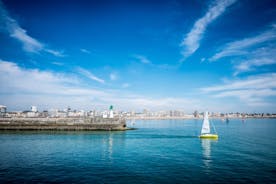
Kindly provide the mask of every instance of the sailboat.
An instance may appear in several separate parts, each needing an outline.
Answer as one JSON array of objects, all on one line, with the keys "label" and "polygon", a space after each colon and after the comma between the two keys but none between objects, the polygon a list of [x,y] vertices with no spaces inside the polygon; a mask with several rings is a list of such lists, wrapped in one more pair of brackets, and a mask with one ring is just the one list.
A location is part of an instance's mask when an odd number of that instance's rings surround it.
[{"label": "sailboat", "polygon": [[218,134],[216,132],[215,128],[213,127],[215,132],[216,133],[212,134],[210,128],[210,123],[208,119],[208,112],[206,111],[204,115],[203,126],[202,124],[201,135],[198,137],[202,138],[213,139],[218,139]]}]

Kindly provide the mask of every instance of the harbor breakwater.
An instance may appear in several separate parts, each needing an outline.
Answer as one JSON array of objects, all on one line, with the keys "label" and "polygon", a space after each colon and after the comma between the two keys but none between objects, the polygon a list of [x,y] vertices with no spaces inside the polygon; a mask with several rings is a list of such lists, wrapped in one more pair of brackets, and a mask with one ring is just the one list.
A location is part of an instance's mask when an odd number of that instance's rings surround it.
[{"label": "harbor breakwater", "polygon": [[108,118],[96,117],[92,118],[86,117],[79,117],[77,118],[0,118],[0,130],[50,130],[75,131],[102,130],[127,130],[126,124],[126,120],[125,119],[117,118]]}]

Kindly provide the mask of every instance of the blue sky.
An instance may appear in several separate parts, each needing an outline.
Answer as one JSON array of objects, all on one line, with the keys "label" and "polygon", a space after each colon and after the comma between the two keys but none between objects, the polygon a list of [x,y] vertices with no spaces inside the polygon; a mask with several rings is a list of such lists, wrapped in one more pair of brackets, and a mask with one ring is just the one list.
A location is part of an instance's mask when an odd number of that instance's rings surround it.
[{"label": "blue sky", "polygon": [[105,109],[112,103],[116,109],[140,111],[145,108],[156,111],[173,109],[188,112],[208,110],[222,112],[275,112],[276,96],[276,3],[271,0],[255,1],[251,0],[169,1],[62,1],[1,0],[0,8],[0,104],[8,106],[8,110],[22,110],[29,109],[31,105],[36,105],[41,110],[53,108],[63,109],[67,107],[86,110],[97,109]]}]

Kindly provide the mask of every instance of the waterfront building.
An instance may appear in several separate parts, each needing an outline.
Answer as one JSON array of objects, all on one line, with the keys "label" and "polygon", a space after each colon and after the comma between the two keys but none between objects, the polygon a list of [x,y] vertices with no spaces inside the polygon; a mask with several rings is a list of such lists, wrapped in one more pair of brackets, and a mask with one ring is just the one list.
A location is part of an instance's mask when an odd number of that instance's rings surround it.
[{"label": "waterfront building", "polygon": [[105,118],[109,117],[108,116],[108,112],[107,111],[103,111],[102,113],[102,117]]},{"label": "waterfront building", "polygon": [[0,117],[4,117],[6,115],[7,107],[3,105],[0,105]]},{"label": "waterfront building", "polygon": [[36,106],[31,106],[31,112],[38,112],[38,110]]}]

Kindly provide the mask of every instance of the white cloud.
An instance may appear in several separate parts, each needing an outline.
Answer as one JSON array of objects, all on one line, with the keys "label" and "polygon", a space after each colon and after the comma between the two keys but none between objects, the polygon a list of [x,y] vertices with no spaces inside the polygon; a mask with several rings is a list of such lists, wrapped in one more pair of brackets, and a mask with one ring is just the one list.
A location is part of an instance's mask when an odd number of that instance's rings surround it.
[{"label": "white cloud", "polygon": [[122,86],[123,88],[127,88],[131,85],[128,83],[123,83]]},{"label": "white cloud", "polygon": [[[223,104],[222,106],[223,101],[212,99],[209,95],[219,98],[237,97],[247,104],[254,106],[254,111],[256,106],[261,106],[261,109],[268,107],[276,107],[268,101],[264,101],[264,97],[275,96],[276,80],[276,74],[261,75],[249,78],[243,80],[231,81],[222,85],[203,89],[208,95],[197,94],[196,98],[192,97],[187,98],[177,97],[155,97],[139,95],[123,89],[117,90],[105,88],[98,88],[88,85],[86,81],[71,74],[70,75],[51,71],[44,71],[37,69],[29,69],[21,67],[15,63],[6,61],[0,60],[0,103],[8,106],[8,110],[23,110],[27,109],[32,105],[38,106],[40,110],[54,108],[58,108],[62,109],[68,106],[73,108],[86,110],[97,109],[101,110],[107,108],[112,103],[117,109],[126,110],[141,110],[145,108],[152,110],[169,110],[180,109],[186,112],[191,112],[196,109],[200,111],[207,109],[211,110],[224,111],[225,109],[232,110],[242,110],[236,104],[232,107],[233,104]],[[125,83],[125,87],[130,84]]]},{"label": "white cloud", "polygon": [[184,48],[182,52],[183,56],[186,58],[193,54],[199,47],[200,45],[200,41],[202,38],[208,25],[211,23],[222,14],[224,13],[225,9],[237,1],[235,0],[218,0],[214,2],[214,3],[208,10],[206,14],[201,18],[196,21],[193,27],[190,32],[186,35],[181,44],[182,47]]},{"label": "white cloud", "polygon": [[276,90],[270,89],[244,89],[242,90],[237,90],[227,91],[223,91],[217,94],[213,95],[213,97],[221,98],[225,98],[232,97],[238,98],[244,103],[245,103],[250,106],[271,106],[275,105],[273,103],[263,99],[266,97],[276,96]]},{"label": "white cloud", "polygon": [[262,33],[252,37],[242,39],[242,40],[235,41],[228,43],[217,53],[208,60],[212,61],[216,61],[222,58],[232,56],[238,56],[251,54],[248,49],[252,48],[257,45],[272,41],[276,39],[276,28],[273,26],[272,28]]},{"label": "white cloud", "polygon": [[77,77],[73,75],[68,75],[66,74],[48,71],[44,71],[36,69],[28,69],[20,67],[16,63],[0,60],[0,81],[1,85],[0,92],[0,99],[1,103],[7,104],[10,109],[14,108],[18,108],[24,110],[23,108],[29,107],[31,104],[35,104],[40,107],[47,108],[63,108],[69,105],[81,108],[87,108],[93,106],[93,98],[104,98],[110,94],[105,91],[88,87],[81,87],[85,83]]},{"label": "white cloud", "polygon": [[135,58],[140,62],[144,64],[152,64],[152,62],[146,57],[142,55],[134,55],[134,59]]},{"label": "white cloud", "polygon": [[229,57],[234,65],[234,76],[244,72],[256,71],[258,68],[269,65],[276,64],[276,58],[275,54],[276,50],[275,46],[276,36],[276,30],[275,26],[271,26],[271,28],[255,36],[231,42],[226,44],[219,51],[208,60],[212,61],[216,61],[222,58]]},{"label": "white cloud", "polygon": [[37,69],[28,69],[20,67],[16,63],[0,60],[0,81],[1,85],[0,92],[0,99],[1,103],[7,105],[9,110],[13,109],[24,110],[28,108],[32,105],[37,105],[41,109],[58,108],[62,109],[68,106],[73,108],[90,110],[94,108],[99,109],[106,109],[112,103],[117,109],[132,110],[130,109],[140,110],[144,108],[153,109],[185,109],[193,107],[199,101],[190,99],[165,97],[163,98],[152,98],[126,92],[122,90],[100,89],[87,86],[86,83],[75,76],[66,74],[48,71],[44,71]]},{"label": "white cloud", "polygon": [[115,73],[110,73],[110,80],[114,81],[118,79],[118,75]]},{"label": "white cloud", "polygon": [[242,80],[229,81],[222,85],[209,87],[202,88],[203,91],[206,92],[212,92],[228,90],[245,89],[253,89],[272,88],[276,88],[276,73],[268,73],[270,74],[265,74],[253,76],[247,78]]},{"label": "white cloud", "polygon": [[46,52],[58,57],[62,57],[64,56],[62,52],[47,48],[44,44],[29,35],[28,34],[26,30],[19,26],[18,22],[12,18],[10,17],[8,12],[4,7],[3,3],[1,1],[0,3],[0,21],[2,25],[2,31],[7,32],[10,36],[11,37],[17,40],[22,43],[24,51],[32,53],[37,53],[42,52],[40,51]]},{"label": "white cloud", "polygon": [[253,76],[243,79],[225,82],[224,84],[216,86],[201,88],[202,91],[207,93],[212,94],[212,96],[217,98],[234,97],[238,98],[249,105],[261,105],[268,104],[267,100],[264,99],[272,96],[276,96],[276,73],[268,73],[270,74],[265,74]]},{"label": "white cloud", "polygon": [[87,70],[79,67],[78,69],[77,67],[78,72],[83,75],[90,79],[98,82],[104,84],[105,82],[106,81],[102,79],[94,75],[94,74]]},{"label": "white cloud", "polygon": [[89,54],[92,52],[86,49],[82,49],[84,48],[80,49],[80,51],[84,53]]},{"label": "white cloud", "polygon": [[23,44],[23,48],[25,51],[32,52],[38,52],[42,50],[44,46],[44,45],[35,39],[29,36],[24,29],[20,28],[17,24],[12,24],[14,25],[10,25],[9,32],[10,30],[10,36],[18,40]]},{"label": "white cloud", "polygon": [[166,70],[175,69],[177,69],[180,65],[179,63],[175,65],[165,64],[166,63],[162,64],[155,64],[145,56],[141,55],[133,55],[134,58],[139,62],[147,66],[149,66],[155,68]]},{"label": "white cloud", "polygon": [[[35,69],[26,69],[19,67],[16,63],[0,60],[1,89],[1,93],[12,93],[16,92],[21,93],[34,93],[63,94],[65,88],[76,85],[79,82],[76,78],[62,74],[55,74],[51,72],[46,71],[42,71]],[[68,84],[65,86],[62,84]]]},{"label": "white cloud", "polygon": [[[237,58],[236,62],[233,62],[234,66],[234,71],[235,69],[234,76],[235,76],[241,73],[253,71],[257,71],[260,67],[276,64],[276,54],[275,56],[276,49],[274,46],[274,45],[267,44],[257,49],[256,48],[247,54],[248,55],[242,56],[246,58],[244,59],[239,61]],[[273,67],[271,68],[272,70],[273,68]],[[269,69],[271,69],[270,68],[266,68]]]},{"label": "white cloud", "polygon": [[223,91],[218,94],[214,95],[216,97],[230,97],[228,96],[238,97],[242,99],[248,99],[252,97],[252,96],[257,97],[274,96],[276,96],[276,90],[268,89],[257,89],[259,90],[253,89],[241,89],[239,90]]},{"label": "white cloud", "polygon": [[44,51],[49,53],[57,57],[65,57],[64,52],[65,51],[60,51],[49,49],[44,49]]},{"label": "white cloud", "polygon": [[275,59],[267,58],[259,58],[261,59],[257,59],[247,60],[238,64],[239,65],[235,65],[235,68],[236,70],[234,74],[235,76],[239,74],[240,73],[254,70],[256,66],[257,67],[261,67],[260,66],[276,64],[276,60]]},{"label": "white cloud", "polygon": [[120,97],[119,98],[114,96],[107,97],[106,96],[105,101],[109,103],[116,104],[122,109],[126,109],[133,110],[131,109],[140,110],[144,109],[159,110],[170,110],[181,109],[186,111],[186,112],[190,111],[195,110],[190,108],[195,108],[199,102],[199,101],[194,99],[176,98],[167,97],[163,98],[156,98],[146,97],[139,95],[131,95],[127,94],[129,95],[120,95]]},{"label": "white cloud", "polygon": [[64,63],[58,62],[52,62],[53,65],[62,66],[64,65]]}]

